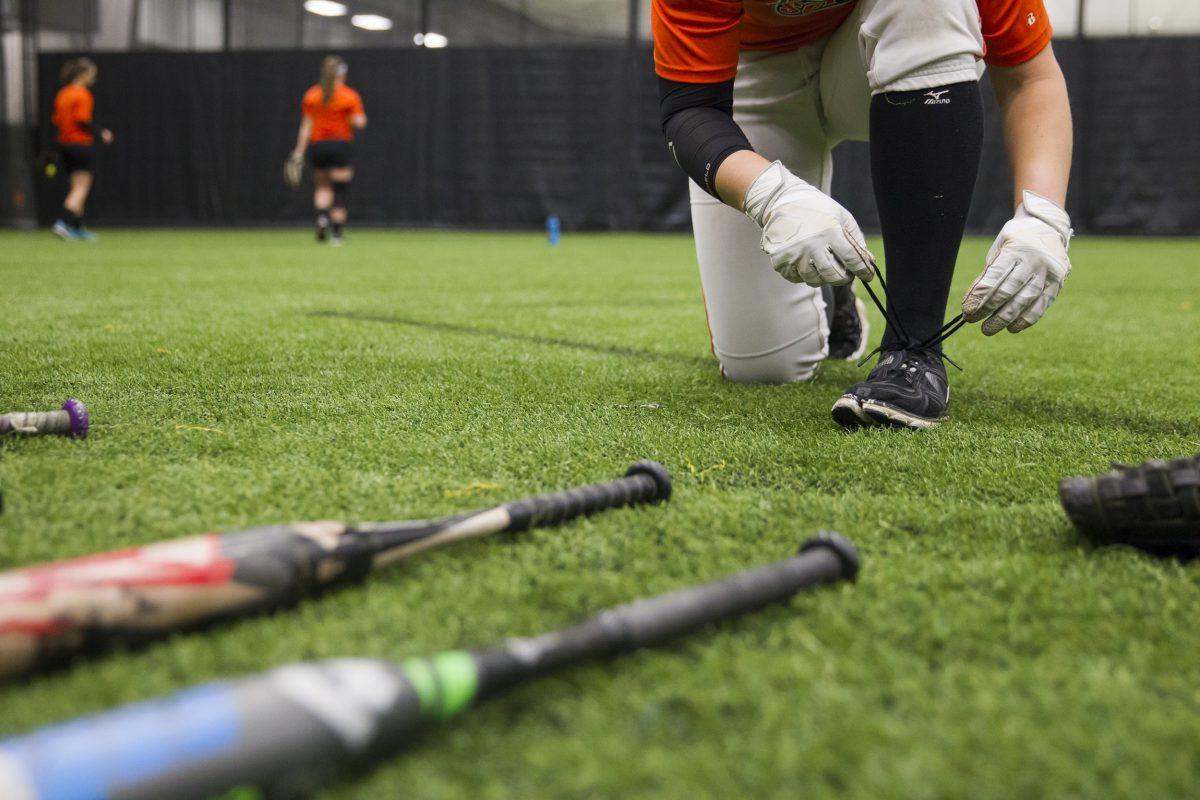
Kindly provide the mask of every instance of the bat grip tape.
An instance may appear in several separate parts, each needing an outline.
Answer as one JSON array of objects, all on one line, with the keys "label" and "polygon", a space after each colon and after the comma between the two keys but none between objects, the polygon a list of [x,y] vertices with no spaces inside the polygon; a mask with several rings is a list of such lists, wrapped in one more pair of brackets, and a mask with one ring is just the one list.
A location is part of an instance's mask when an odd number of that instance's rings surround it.
[{"label": "bat grip tape", "polygon": [[654,461],[640,461],[631,466],[625,477],[604,483],[590,485],[513,502],[505,505],[511,520],[508,530],[519,531],[534,527],[554,525],[581,516],[589,515],[603,510],[648,502],[660,502],[669,498],[671,491],[671,481],[666,469]]},{"label": "bat grip tape", "polygon": [[503,646],[474,654],[479,671],[479,696],[485,696],[532,677],[587,659],[618,654],[642,647],[656,645],[701,626],[734,617],[772,603],[784,601],[804,588],[855,578],[859,564],[857,551],[847,539],[829,531],[809,539],[795,557],[721,580],[638,601],[608,610],[577,626],[531,638],[510,640]]},{"label": "bat grip tape", "polygon": [[620,606],[600,616],[600,621],[608,616],[608,627],[628,630],[628,647],[640,647],[654,645],[702,625],[734,617],[770,604],[784,601],[802,589],[853,578],[859,569],[857,553],[849,541],[835,534],[825,533],[806,542],[799,554],[787,560],[741,573],[719,581]]}]

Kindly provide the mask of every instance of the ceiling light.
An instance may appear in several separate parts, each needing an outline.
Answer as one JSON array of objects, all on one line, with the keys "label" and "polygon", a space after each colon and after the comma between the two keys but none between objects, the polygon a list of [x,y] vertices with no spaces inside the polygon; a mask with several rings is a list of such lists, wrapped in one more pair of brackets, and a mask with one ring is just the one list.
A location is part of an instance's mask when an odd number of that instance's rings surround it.
[{"label": "ceiling light", "polygon": [[305,0],[304,5],[304,9],[310,13],[322,16],[333,17],[344,16],[348,10],[345,4],[331,0]]},{"label": "ceiling light", "polygon": [[391,19],[386,17],[374,14],[356,14],[351,17],[351,23],[355,26],[362,29],[372,31],[385,31],[389,30],[393,27],[393,23]]},{"label": "ceiling light", "polygon": [[423,45],[427,48],[445,48],[448,44],[448,38],[441,34],[433,32],[426,32],[423,38]]}]

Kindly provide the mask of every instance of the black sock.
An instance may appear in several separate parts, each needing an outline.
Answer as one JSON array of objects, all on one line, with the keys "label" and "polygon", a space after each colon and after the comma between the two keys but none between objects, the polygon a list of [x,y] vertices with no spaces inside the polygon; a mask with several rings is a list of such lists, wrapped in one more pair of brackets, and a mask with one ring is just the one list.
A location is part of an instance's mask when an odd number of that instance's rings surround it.
[{"label": "black sock", "polygon": [[333,236],[340,236],[342,235],[344,223],[338,222],[333,222]]},{"label": "black sock", "polygon": [[872,177],[884,241],[885,266],[889,292],[889,313],[903,331],[893,330],[889,324],[883,343],[918,342],[931,338],[943,325],[949,289],[979,166],[982,135],[982,110],[979,86],[973,81],[925,90],[882,93],[872,98],[870,113],[870,140]]},{"label": "black sock", "polygon": [[82,215],[77,215],[69,209],[64,206],[62,213],[64,222],[71,227],[79,227],[82,223]]}]

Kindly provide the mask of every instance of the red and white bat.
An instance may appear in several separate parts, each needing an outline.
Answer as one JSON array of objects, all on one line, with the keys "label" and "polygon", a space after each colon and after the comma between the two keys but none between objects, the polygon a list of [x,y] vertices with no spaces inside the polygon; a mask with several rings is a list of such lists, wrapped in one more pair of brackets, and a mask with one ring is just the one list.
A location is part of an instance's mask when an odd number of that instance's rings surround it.
[{"label": "red and white bat", "polygon": [[295,603],[337,584],[363,578],[373,570],[443,544],[501,532],[543,527],[611,508],[668,499],[672,485],[667,471],[654,461],[640,461],[620,479],[508,503],[474,513],[433,520],[350,525],[337,521],[305,522],[266,527],[225,534],[210,534],[0,573],[0,679],[57,664],[78,653],[99,651],[118,643],[136,644],[183,628],[220,619],[244,616]]}]

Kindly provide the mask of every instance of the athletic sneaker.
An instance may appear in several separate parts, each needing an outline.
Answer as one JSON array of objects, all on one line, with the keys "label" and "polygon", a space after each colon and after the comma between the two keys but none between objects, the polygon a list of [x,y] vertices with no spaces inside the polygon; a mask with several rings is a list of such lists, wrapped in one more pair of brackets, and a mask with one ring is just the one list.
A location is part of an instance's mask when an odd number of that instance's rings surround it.
[{"label": "athletic sneaker", "polygon": [[828,345],[829,349],[828,359],[855,361],[863,356],[869,336],[870,330],[865,306],[861,300],[857,298],[852,285],[832,286],[833,306]]},{"label": "athletic sneaker", "polygon": [[330,230],[330,220],[328,216],[324,214],[317,215],[316,226],[316,238],[318,242],[324,242],[328,238]]},{"label": "athletic sneaker", "polygon": [[81,226],[74,229],[74,238],[81,241],[94,241],[98,238],[96,234]]},{"label": "athletic sneaker", "polygon": [[340,247],[344,245],[345,241],[343,235],[339,233],[332,234],[330,241],[330,245],[334,247]]},{"label": "athletic sneaker", "polygon": [[52,232],[57,236],[64,241],[71,241],[76,239],[75,229],[62,220],[57,220],[52,227]]},{"label": "athletic sneaker", "polygon": [[934,427],[946,418],[949,400],[949,387],[942,354],[936,348],[896,344],[883,348],[878,363],[865,380],[851,386],[832,408],[833,419],[840,425],[847,428],[876,425],[921,429]]}]

